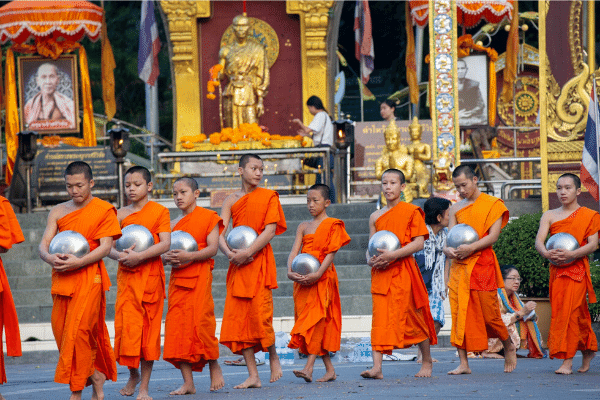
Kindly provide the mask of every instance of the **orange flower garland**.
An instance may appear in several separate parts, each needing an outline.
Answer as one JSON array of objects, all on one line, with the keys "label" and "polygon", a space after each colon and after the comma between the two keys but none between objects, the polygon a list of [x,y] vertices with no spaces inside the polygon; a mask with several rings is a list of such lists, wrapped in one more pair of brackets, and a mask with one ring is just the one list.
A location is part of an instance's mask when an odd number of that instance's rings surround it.
[{"label": "orange flower garland", "polygon": [[210,68],[209,73],[211,78],[212,79],[207,82],[207,89],[208,91],[207,98],[212,100],[217,98],[216,97],[214,93],[217,86],[220,86],[220,82],[218,78],[219,73],[223,68],[222,64],[217,64]]}]

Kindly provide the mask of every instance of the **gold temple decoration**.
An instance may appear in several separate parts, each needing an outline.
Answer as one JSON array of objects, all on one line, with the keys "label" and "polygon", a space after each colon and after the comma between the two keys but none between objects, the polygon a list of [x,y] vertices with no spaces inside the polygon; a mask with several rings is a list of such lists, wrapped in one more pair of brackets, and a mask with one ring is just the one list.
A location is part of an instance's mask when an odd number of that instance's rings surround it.
[{"label": "gold temple decoration", "polygon": [[[273,66],[279,55],[279,42],[276,31],[266,22],[257,18],[252,17],[248,17],[252,28],[250,34],[249,39],[253,39],[265,47],[267,55],[268,63],[269,68]],[[220,42],[220,47],[222,48],[233,43],[235,39],[234,28],[232,23],[224,32]]]},{"label": "gold temple decoration", "polygon": [[452,142],[443,140],[441,144],[443,149],[438,153],[438,157],[433,161],[433,186],[438,191],[448,191],[454,188],[454,186],[451,177],[454,166],[454,160],[453,153],[449,151]]},{"label": "gold temple decoration", "polygon": [[417,195],[417,184],[413,182],[414,172],[414,160],[408,153],[408,148],[400,143],[400,131],[393,118],[386,128],[384,134],[386,146],[382,152],[381,156],[376,160],[375,167],[375,172],[377,179],[381,179],[382,175],[388,169],[393,168],[401,171],[405,174],[406,187],[404,191],[404,201],[410,203]]},{"label": "gold temple decoration", "polygon": [[419,123],[416,115],[409,127],[411,142],[407,147],[409,156],[412,157],[414,164],[414,172],[411,181],[417,185],[419,198],[428,198],[430,194],[428,186],[430,181],[430,172],[424,162],[425,161],[431,161],[432,156],[431,145],[421,142],[421,138],[423,129]]},{"label": "gold temple decoration", "polygon": [[[161,0],[160,4],[168,22],[168,37],[172,50],[172,69],[174,73],[174,113],[177,117],[174,122],[174,142],[176,151],[183,151],[181,137],[200,133],[202,117],[201,112],[202,101],[200,89],[206,83],[201,80],[199,46],[199,26],[197,18],[211,18],[211,2],[206,0],[198,1],[183,1]],[[327,109],[329,101],[329,95],[326,38],[330,20],[328,14],[334,3],[332,0],[328,1],[286,0],[286,10],[288,14],[298,14],[301,28],[301,46],[299,50],[302,66],[302,103],[304,104],[311,95],[317,95],[323,100]],[[304,120],[309,121],[312,117],[304,107]]]}]

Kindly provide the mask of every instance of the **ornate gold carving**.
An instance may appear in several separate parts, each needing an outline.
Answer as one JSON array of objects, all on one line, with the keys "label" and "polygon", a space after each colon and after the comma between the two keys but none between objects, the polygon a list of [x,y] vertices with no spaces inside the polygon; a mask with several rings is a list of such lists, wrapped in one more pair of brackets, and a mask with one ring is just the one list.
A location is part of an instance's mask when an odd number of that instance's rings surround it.
[{"label": "ornate gold carving", "polygon": [[571,60],[575,75],[577,75],[581,73],[583,61],[582,40],[581,35],[582,25],[581,27],[582,9],[583,11],[582,1],[571,1],[569,20],[569,43],[571,56]]},{"label": "ornate gold carving", "polygon": [[[531,126],[537,126],[536,119],[539,108],[539,82],[538,78],[531,76],[521,76],[516,78],[515,85],[517,89],[514,97],[514,101],[507,102],[500,96],[498,100],[497,110],[500,117],[503,122],[508,125]],[[518,124],[514,120],[513,111],[518,117]]]},{"label": "ornate gold carving", "polygon": [[584,131],[587,120],[587,112],[591,82],[589,78],[589,69],[586,63],[582,63],[582,68],[580,73],[568,81],[561,90],[552,74],[548,60],[546,63],[548,96],[546,96],[547,106],[547,136],[558,141],[570,141],[576,139],[580,133]]},{"label": "ornate gold carving", "polygon": [[[522,46],[522,62],[527,65],[530,65],[539,67],[539,51],[534,47],[525,43]],[[495,64],[495,72],[497,73],[502,70],[506,67],[506,53],[502,53],[502,54],[498,56],[498,59]]]},{"label": "ornate gold carving", "polygon": [[196,27],[196,14],[198,9],[196,1],[187,0],[189,1],[161,1],[161,7],[167,16],[169,29],[169,38],[171,42],[173,51],[172,62],[175,70],[175,74],[193,74],[193,63],[196,38],[192,35]]},{"label": "ornate gold carving", "polygon": [[[327,79],[328,73],[326,42],[327,31],[329,24],[329,11],[335,2],[331,1],[318,1],[302,0],[296,1],[288,0],[286,3],[286,12],[289,14],[298,14],[300,18],[301,30],[301,46],[302,68],[303,96],[303,104],[311,95],[315,95],[321,98],[327,109],[329,101],[329,87]],[[304,110],[304,120],[307,121],[312,117],[306,108]]]},{"label": "ornate gold carving", "polygon": [[[249,33],[248,37],[258,42],[265,47],[269,64],[269,69],[274,64],[278,57],[279,53],[279,42],[276,31],[265,21],[252,17],[248,17],[251,22],[252,29]],[[221,39],[220,46],[222,48],[231,43],[235,40],[233,25],[230,25],[225,31]]]}]

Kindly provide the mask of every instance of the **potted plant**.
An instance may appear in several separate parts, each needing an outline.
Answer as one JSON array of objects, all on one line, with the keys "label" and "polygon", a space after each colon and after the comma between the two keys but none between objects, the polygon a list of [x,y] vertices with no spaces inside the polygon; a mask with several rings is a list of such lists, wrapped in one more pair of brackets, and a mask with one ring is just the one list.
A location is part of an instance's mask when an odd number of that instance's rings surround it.
[{"label": "potted plant", "polygon": [[532,300],[537,303],[536,312],[538,316],[538,325],[546,346],[550,324],[551,312],[549,297],[549,261],[539,255],[535,247],[535,241],[542,213],[534,214],[525,214],[509,222],[502,230],[498,240],[493,247],[500,265],[512,265],[517,268],[522,279],[519,294],[528,300]]}]

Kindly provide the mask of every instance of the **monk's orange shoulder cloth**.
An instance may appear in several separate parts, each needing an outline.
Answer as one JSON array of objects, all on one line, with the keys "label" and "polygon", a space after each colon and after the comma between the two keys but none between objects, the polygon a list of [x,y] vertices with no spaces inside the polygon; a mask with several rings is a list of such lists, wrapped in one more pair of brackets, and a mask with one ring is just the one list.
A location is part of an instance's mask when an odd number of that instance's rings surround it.
[{"label": "monk's orange shoulder cloth", "polygon": [[[284,214],[279,199],[278,192],[258,187],[235,202],[231,207],[232,223],[233,227],[244,225],[251,227],[260,235],[268,224],[276,223],[276,235],[283,233],[287,228]],[[277,289],[276,266],[271,244],[269,243],[254,255],[254,261],[239,267],[230,263],[227,278],[234,297],[253,298],[258,291],[260,282],[259,275],[264,274],[264,287],[271,289]]]},{"label": "monk's orange shoulder cloth", "polygon": [[[169,290],[168,311],[165,324],[165,335],[163,359],[180,368],[182,361],[191,364],[193,371],[201,371],[208,360],[216,360],[219,356],[218,341],[215,336],[216,324],[212,294],[212,270],[214,266],[213,258],[196,262],[180,268],[172,268],[169,283]],[[207,247],[207,236],[218,226],[219,235],[224,229],[222,220],[216,212],[200,207],[196,207],[193,212],[183,217],[174,227],[172,231],[184,231],[192,235],[198,244],[198,251]]]},{"label": "monk's orange shoulder cloth", "polygon": [[[147,260],[134,268],[127,268],[120,264],[117,276],[118,291],[115,309],[115,353],[118,364],[134,367],[138,367],[140,356],[146,360],[158,360],[160,356],[160,333],[165,294],[165,277],[162,259],[158,256]],[[129,215],[121,221],[122,228],[134,224],[145,226],[152,234],[155,243],[159,243],[159,233],[171,231],[169,212],[167,208],[153,201],[149,201],[142,209]],[[147,309],[143,308],[143,303],[148,305]]]},{"label": "monk's orange shoulder cloth", "polygon": [[[600,216],[597,212],[585,207],[580,207],[568,217],[554,223],[550,227],[550,234],[553,235],[560,232],[568,233],[574,236],[577,240],[580,246],[587,244],[587,238],[595,233],[600,231]],[[561,266],[550,265],[550,283],[552,286],[552,281],[561,276],[566,276],[578,282],[585,281],[587,293],[589,297],[589,303],[594,303],[597,301],[592,284],[588,257],[585,256],[567,265]]]},{"label": "monk's orange shoulder cloth", "polygon": [[[2,335],[2,331],[5,331],[8,356],[17,357],[22,355],[19,326],[15,305],[13,299],[4,267],[0,258],[0,338]],[[24,242],[24,237],[14,212],[8,200],[0,195],[0,247],[9,250],[13,244]],[[2,344],[0,341],[0,383],[6,382]]]},{"label": "monk's orange shoulder cloth", "polygon": [[[299,348],[303,354],[313,354],[322,355],[338,351],[340,347],[342,314],[338,278],[333,262],[314,285],[307,286],[294,283],[294,292],[295,324],[291,333],[290,348]],[[311,254],[322,263],[327,255],[337,251],[350,242],[350,238],[346,231],[343,221],[333,218],[328,218],[321,222],[314,234],[305,235],[302,240],[303,244],[301,252]]]},{"label": "monk's orange shoulder cloth", "polygon": [[[469,257],[463,260],[452,259],[452,267],[451,274],[460,276],[456,290],[458,294],[457,315],[457,321],[453,321],[453,328],[451,334],[451,342],[461,346],[463,344],[467,309],[470,296],[471,284],[471,276],[473,269],[483,255],[486,261],[493,265],[495,272],[496,280],[496,284],[498,288],[504,287],[499,265],[492,247],[474,253]],[[473,203],[459,210],[456,214],[457,223],[463,223],[473,227],[481,238],[487,235],[491,227],[498,219],[502,219],[502,229],[507,223],[509,218],[509,214],[508,210],[501,199],[482,193],[481,193]]]},{"label": "monk's orange shoulder cloth", "polygon": [[[52,323],[60,353],[60,356],[55,375],[55,381],[59,383],[73,383],[71,377],[76,376],[89,376],[89,370],[93,366],[78,363],[81,369],[87,367],[86,371],[72,371],[76,359],[85,359],[90,354],[75,354],[78,332],[88,330],[93,331],[93,327],[83,326],[84,309],[90,301],[100,301],[100,311],[97,321],[88,321],[97,325],[97,337],[87,339],[94,341],[97,347],[95,365],[96,369],[105,374],[107,378],[116,381],[117,377],[115,360],[105,322],[106,300],[102,291],[101,299],[91,299],[92,286],[97,283],[98,275],[101,280],[103,291],[109,290],[111,284],[103,260],[98,262],[70,272],[52,272],[52,295],[71,297],[68,307],[60,313],[53,312]],[[110,237],[117,239],[122,235],[116,215],[116,209],[111,204],[94,197],[85,207],[70,213],[61,218],[57,222],[59,232],[67,230],[77,231],[87,239],[91,252],[99,246],[101,238]],[[57,331],[62,331],[62,337],[57,337]]]}]

